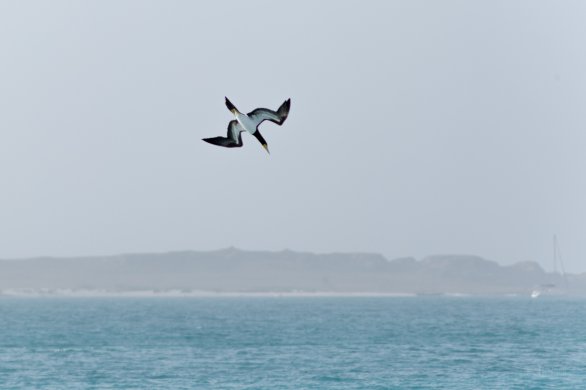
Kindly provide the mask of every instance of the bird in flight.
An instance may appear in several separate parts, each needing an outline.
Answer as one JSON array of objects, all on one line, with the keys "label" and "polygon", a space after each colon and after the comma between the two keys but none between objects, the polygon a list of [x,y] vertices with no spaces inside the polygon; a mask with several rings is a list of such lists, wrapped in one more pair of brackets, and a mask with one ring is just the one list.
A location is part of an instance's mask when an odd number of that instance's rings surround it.
[{"label": "bird in flight", "polygon": [[267,143],[261,134],[258,128],[260,124],[266,120],[271,121],[279,125],[283,124],[289,114],[291,99],[286,100],[279,108],[276,112],[265,108],[258,108],[246,114],[241,113],[226,97],[225,103],[227,107],[234,115],[236,118],[228,123],[227,137],[220,137],[204,138],[203,141],[216,145],[230,148],[243,146],[242,137],[241,132],[246,131],[253,135],[262,145],[265,150],[270,154]]}]

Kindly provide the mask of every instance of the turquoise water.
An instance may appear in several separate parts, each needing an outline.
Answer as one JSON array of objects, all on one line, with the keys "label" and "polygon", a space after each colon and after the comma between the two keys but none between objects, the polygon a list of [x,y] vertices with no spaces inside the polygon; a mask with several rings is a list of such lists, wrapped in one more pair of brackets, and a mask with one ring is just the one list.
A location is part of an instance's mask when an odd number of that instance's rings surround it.
[{"label": "turquoise water", "polygon": [[138,389],[399,389],[437,388],[442,389],[586,389],[586,300],[510,298],[361,298],[112,298],[0,298],[0,388],[19,389],[133,388]]}]

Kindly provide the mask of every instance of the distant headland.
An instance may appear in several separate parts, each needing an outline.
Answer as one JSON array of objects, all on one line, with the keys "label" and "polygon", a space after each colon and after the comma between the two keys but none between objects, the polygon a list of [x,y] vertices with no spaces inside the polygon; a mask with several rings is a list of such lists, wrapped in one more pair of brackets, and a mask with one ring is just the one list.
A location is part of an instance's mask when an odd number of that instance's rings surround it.
[{"label": "distant headland", "polygon": [[432,255],[419,260],[409,257],[388,260],[380,254],[362,253],[336,253],[320,254],[287,250],[275,252],[263,251],[246,251],[232,248],[213,251],[182,251],[178,252],[131,254],[97,257],[44,257],[15,260],[0,260],[0,295],[105,295],[154,296],[274,295],[310,296],[317,295],[527,295],[535,293],[586,295],[586,274],[566,275],[545,272],[536,262],[523,262],[505,267],[493,261],[470,255]]}]

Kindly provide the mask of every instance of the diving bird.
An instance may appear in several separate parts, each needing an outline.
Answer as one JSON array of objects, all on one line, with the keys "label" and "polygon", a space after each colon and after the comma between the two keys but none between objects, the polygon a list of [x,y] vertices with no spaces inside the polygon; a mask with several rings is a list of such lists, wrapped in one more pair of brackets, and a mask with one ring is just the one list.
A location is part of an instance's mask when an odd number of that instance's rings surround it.
[{"label": "diving bird", "polygon": [[241,133],[246,131],[253,135],[262,145],[265,150],[270,154],[267,143],[261,134],[258,128],[260,124],[266,120],[271,121],[279,125],[283,124],[289,114],[291,99],[286,100],[279,108],[276,112],[265,108],[258,108],[246,114],[241,113],[226,97],[225,102],[226,105],[236,118],[228,123],[227,137],[215,137],[201,139],[204,141],[216,145],[230,148],[243,146],[242,137]]}]

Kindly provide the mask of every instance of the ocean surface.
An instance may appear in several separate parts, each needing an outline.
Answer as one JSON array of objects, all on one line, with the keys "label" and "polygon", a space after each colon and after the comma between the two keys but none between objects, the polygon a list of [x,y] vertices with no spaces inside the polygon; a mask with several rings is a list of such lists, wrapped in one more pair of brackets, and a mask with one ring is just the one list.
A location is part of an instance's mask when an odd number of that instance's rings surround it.
[{"label": "ocean surface", "polygon": [[527,298],[415,297],[210,298],[20,298],[0,297],[0,389],[359,389],[586,389],[586,300],[554,297]]}]

